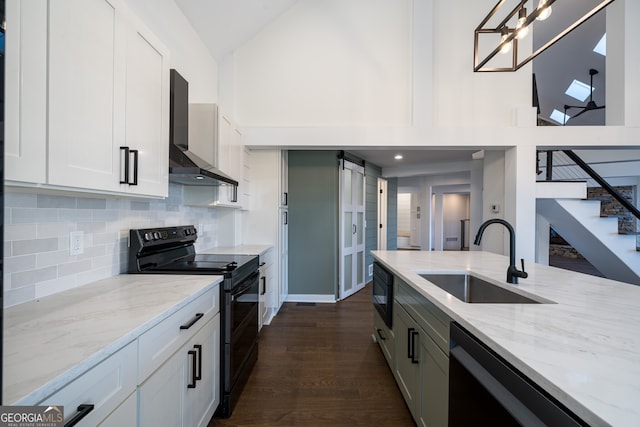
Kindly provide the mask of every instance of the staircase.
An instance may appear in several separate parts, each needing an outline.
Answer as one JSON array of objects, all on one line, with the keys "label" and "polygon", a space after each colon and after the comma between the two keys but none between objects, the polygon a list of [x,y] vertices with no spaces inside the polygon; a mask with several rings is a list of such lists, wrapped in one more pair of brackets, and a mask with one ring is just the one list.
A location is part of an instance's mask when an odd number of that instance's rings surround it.
[{"label": "staircase", "polygon": [[568,189],[566,183],[538,182],[536,207],[537,213],[546,219],[557,232],[595,267],[608,278],[634,284],[640,285],[640,252],[636,251],[636,236],[618,234],[618,219],[614,217],[604,218],[600,216],[600,202],[593,200],[584,200],[586,193],[586,183],[570,183],[574,186]]}]

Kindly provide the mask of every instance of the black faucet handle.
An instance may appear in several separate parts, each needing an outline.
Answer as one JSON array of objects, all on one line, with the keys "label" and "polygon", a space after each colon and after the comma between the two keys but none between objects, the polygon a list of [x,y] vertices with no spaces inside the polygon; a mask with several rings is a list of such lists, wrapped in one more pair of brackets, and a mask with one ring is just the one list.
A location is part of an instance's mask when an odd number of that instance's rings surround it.
[{"label": "black faucet handle", "polygon": [[524,260],[525,259],[521,258],[521,263],[522,269],[520,275],[520,277],[525,278],[529,277],[528,276],[528,272],[527,274],[525,270]]}]

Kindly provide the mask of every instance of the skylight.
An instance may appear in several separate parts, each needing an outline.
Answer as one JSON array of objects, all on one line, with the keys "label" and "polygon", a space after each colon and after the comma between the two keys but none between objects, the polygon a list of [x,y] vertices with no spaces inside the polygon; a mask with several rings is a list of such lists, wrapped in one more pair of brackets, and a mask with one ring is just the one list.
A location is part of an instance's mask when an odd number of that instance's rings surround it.
[{"label": "skylight", "polygon": [[555,108],[550,116],[551,119],[560,124],[563,125],[572,117],[568,115],[566,115],[562,112],[556,109]]},{"label": "skylight", "polygon": [[597,44],[593,50],[595,52],[603,56],[606,56],[606,33],[605,33]]},{"label": "skylight", "polygon": [[577,80],[573,80],[573,81],[569,87],[564,93],[580,101],[585,101],[589,97],[591,88],[588,84],[582,82]]}]

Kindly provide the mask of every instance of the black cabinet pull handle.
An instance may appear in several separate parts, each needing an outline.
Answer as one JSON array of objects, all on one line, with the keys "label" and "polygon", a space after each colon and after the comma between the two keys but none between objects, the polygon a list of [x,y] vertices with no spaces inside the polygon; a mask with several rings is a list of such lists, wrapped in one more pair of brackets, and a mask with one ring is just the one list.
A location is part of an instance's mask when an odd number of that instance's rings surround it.
[{"label": "black cabinet pull handle", "polygon": [[230,201],[233,202],[238,202],[238,187],[237,185],[233,185],[231,188],[231,194]]},{"label": "black cabinet pull handle", "polygon": [[381,329],[377,329],[377,332],[381,340],[382,339],[383,341],[387,339],[382,335],[382,331]]},{"label": "black cabinet pull handle", "polygon": [[288,192],[284,192],[284,206],[288,206]]},{"label": "black cabinet pull handle", "polygon": [[77,412],[68,422],[64,424],[64,427],[70,427],[74,426],[90,413],[94,409],[95,405],[93,404],[82,404],[77,407]]},{"label": "black cabinet pull handle", "polygon": [[284,225],[288,225],[288,212],[285,211],[284,214]]},{"label": "black cabinet pull handle", "polygon": [[408,328],[407,333],[407,346],[408,344],[407,351],[407,358],[413,359],[412,339],[412,334],[415,329],[413,328]]},{"label": "black cabinet pull handle", "polygon": [[124,156],[122,158],[122,152],[121,155],[121,160],[124,161],[123,171],[124,169],[124,175],[121,174],[120,184],[129,184],[129,173],[130,165],[129,167],[130,155],[130,151],[129,147],[125,146],[120,146],[120,150],[124,152]]},{"label": "black cabinet pull handle", "polygon": [[420,334],[416,331],[412,331],[411,334],[411,339],[410,337],[412,351],[411,354],[411,362],[414,364],[418,364],[419,362],[420,361],[415,358],[415,343],[414,338]]},{"label": "black cabinet pull handle", "polygon": [[189,388],[196,388],[196,368],[197,370],[196,361],[196,351],[194,350],[189,350],[188,353],[189,356],[192,356],[191,382],[186,386]]},{"label": "black cabinet pull handle", "polygon": [[180,329],[183,330],[189,329],[191,327],[199,320],[203,317],[204,313],[196,313],[196,315],[187,323],[180,326]]},{"label": "black cabinet pull handle", "polygon": [[198,344],[194,345],[194,347],[198,352],[198,368],[197,373],[195,376],[195,380],[201,380],[202,378],[202,345]]},{"label": "black cabinet pull handle", "polygon": [[266,276],[262,276],[264,277],[261,277],[262,283],[262,290],[261,295],[264,295],[266,292]]},{"label": "black cabinet pull handle", "polygon": [[128,184],[134,186],[138,185],[138,161],[139,159],[138,154],[138,150],[129,150],[129,154],[133,154],[133,180],[132,182],[128,182]]}]

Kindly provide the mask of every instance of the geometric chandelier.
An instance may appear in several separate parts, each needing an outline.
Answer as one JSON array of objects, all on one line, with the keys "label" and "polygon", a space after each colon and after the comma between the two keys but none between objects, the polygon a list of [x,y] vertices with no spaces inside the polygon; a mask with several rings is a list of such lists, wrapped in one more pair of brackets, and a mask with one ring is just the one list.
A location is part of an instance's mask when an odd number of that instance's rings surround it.
[{"label": "geometric chandelier", "polygon": [[[495,72],[516,71],[585,22],[614,1],[615,0],[603,0],[595,7],[569,25],[535,51],[525,58],[519,61],[518,54],[518,40],[526,37],[536,20],[545,20],[551,15],[552,9],[551,5],[557,0],[539,0],[536,8],[528,15],[526,7],[528,0],[518,0],[514,8],[494,27],[487,27],[487,23],[500,11],[506,0],[499,0],[498,2],[474,31],[474,72]],[[486,65],[499,53],[511,53],[511,62],[510,66],[491,67]],[[490,48],[496,46],[483,58],[479,58],[480,39],[486,40],[487,34],[491,41]]]}]

